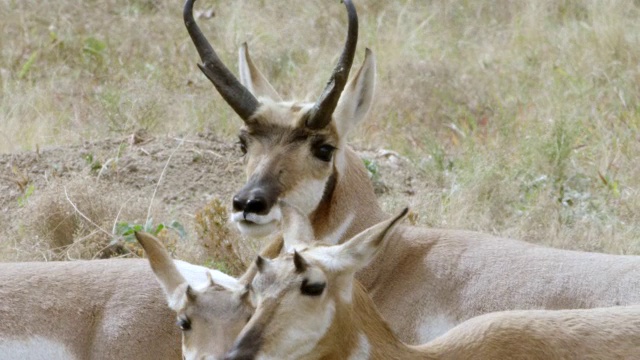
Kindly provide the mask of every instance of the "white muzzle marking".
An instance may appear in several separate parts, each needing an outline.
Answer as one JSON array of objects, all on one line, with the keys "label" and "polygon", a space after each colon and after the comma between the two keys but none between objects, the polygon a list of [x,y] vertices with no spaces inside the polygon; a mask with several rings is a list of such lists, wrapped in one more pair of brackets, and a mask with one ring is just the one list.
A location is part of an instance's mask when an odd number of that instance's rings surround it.
[{"label": "white muzzle marking", "polygon": [[230,219],[237,224],[236,225],[239,230],[244,236],[255,237],[264,237],[276,231],[279,223],[282,218],[282,214],[279,205],[275,204],[272,208],[269,213],[265,215],[261,215],[253,213],[241,212],[233,212]]}]

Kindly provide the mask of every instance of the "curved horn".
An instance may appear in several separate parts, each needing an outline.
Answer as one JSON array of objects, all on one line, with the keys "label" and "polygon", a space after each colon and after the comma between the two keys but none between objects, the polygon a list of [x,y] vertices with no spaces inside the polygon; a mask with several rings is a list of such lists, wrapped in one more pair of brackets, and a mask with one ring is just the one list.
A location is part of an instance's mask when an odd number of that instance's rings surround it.
[{"label": "curved horn", "polygon": [[348,33],[344,49],[329,81],[326,86],[324,91],[314,106],[310,111],[306,122],[306,126],[312,129],[319,129],[323,128],[329,124],[342,92],[346,84],[355,53],[358,35],[358,20],[356,10],[351,0],[343,0],[348,13]]},{"label": "curved horn", "polygon": [[218,91],[225,100],[244,121],[248,120],[255,112],[259,105],[258,101],[236,78],[222,62],[206,38],[202,33],[195,21],[193,15],[193,4],[196,0],[186,0],[183,11],[183,16],[185,25],[203,63],[197,65],[201,70],[213,84]]}]

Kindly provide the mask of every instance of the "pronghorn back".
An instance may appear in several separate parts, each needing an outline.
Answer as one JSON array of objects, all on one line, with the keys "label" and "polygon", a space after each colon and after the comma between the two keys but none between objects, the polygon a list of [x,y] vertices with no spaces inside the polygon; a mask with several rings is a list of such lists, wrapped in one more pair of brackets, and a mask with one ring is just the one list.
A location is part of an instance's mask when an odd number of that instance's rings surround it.
[{"label": "pronghorn back", "polygon": [[[181,359],[179,330],[175,325],[175,316],[167,306],[162,291],[146,261],[120,259],[62,262],[0,263],[0,358],[43,359],[66,359]],[[22,355],[16,358],[13,354]]]}]

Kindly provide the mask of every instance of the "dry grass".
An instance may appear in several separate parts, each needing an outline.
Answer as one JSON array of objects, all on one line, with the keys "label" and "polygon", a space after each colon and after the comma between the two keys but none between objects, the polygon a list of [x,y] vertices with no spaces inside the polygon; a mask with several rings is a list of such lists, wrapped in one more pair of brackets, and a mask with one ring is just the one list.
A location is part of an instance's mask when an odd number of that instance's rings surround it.
[{"label": "dry grass", "polygon": [[[20,225],[16,228],[19,233],[7,237],[15,242],[4,245],[13,249],[4,251],[4,256],[11,256],[7,260],[66,260],[141,256],[142,250],[135,242],[127,241],[115,231],[117,222],[135,219],[145,219],[148,200],[131,194],[126,188],[82,176],[78,176],[72,179],[56,179],[48,188],[39,190],[37,194],[31,197],[20,210]],[[167,231],[160,233],[160,237],[170,249],[175,250],[177,241],[174,234]],[[161,209],[157,209],[152,215],[162,218],[167,216]]]},{"label": "dry grass", "polygon": [[[353,141],[360,146],[391,148],[408,157],[420,171],[424,197],[413,199],[419,222],[438,227],[474,229],[561,247],[640,254],[640,5],[638,1],[566,0],[518,1],[402,1],[356,0],[361,22],[359,61],[365,46],[372,48],[378,57],[378,87],[376,108]],[[6,0],[0,1],[0,70],[2,93],[0,100],[0,153],[102,137],[143,127],[154,133],[192,133],[209,127],[231,141],[239,122],[195,66],[197,56],[182,25],[181,2],[156,2],[148,0],[75,2],[67,1],[24,2]],[[337,57],[345,33],[345,15],[338,1],[197,1],[198,10],[215,9],[215,18],[198,20],[227,64],[235,66],[236,51],[241,43],[248,40],[254,59],[285,98],[314,99],[322,88]],[[384,205],[390,210],[395,206],[393,200]]]},{"label": "dry grass", "polygon": [[219,199],[214,198],[195,214],[195,222],[196,236],[198,240],[204,248],[207,258],[207,265],[218,269],[235,276],[241,275],[245,271],[246,267],[256,254],[256,249],[247,249],[246,246],[250,246],[254,243],[246,241],[241,241],[239,234],[230,231],[228,224],[228,213],[224,204]]}]

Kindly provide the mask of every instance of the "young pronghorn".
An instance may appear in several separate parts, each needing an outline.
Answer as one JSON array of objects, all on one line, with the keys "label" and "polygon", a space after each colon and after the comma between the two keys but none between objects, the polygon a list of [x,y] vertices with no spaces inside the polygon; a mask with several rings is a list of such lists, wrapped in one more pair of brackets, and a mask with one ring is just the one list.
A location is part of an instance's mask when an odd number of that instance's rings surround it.
[{"label": "young pronghorn", "polygon": [[[315,238],[332,243],[340,243],[385,218],[361,160],[346,143],[349,132],[364,118],[371,106],[375,84],[375,58],[367,48],[363,64],[351,81],[346,84],[357,42],[357,15],[350,0],[344,1],[349,17],[348,34],[345,48],[326,89],[316,103],[283,102],[252,61],[245,44],[240,51],[240,82],[223,64],[196,24],[192,14],[193,0],[187,0],[184,9],[185,24],[203,62],[200,68],[244,122],[240,135],[240,146],[245,155],[247,183],[234,197],[232,219],[245,235],[258,236],[274,231],[282,216],[278,200],[285,200],[303,210],[311,220]],[[467,231],[443,230],[403,226],[394,231],[392,245],[360,272],[358,277],[391,327],[402,340],[411,343],[425,342],[469,318],[489,312],[514,309],[550,309],[589,308],[640,303],[640,257],[607,255],[545,248],[520,241],[500,238]]]},{"label": "young pronghorn", "polygon": [[[251,266],[243,278],[237,279],[217,271],[211,270],[206,273],[208,280],[195,287],[192,282],[188,282],[174,262],[160,241],[148,233],[140,232],[135,234],[137,239],[144,249],[152,269],[164,291],[170,308],[176,312],[178,325],[182,332],[182,352],[184,360],[221,359],[225,352],[230,349],[234,340],[253,313],[254,308],[248,297],[248,286],[255,274],[255,266]],[[282,237],[273,240],[261,253],[262,256],[275,257],[280,253],[283,244]]]},{"label": "young pronghorn", "polygon": [[[182,359],[180,348],[180,332],[175,323],[175,316],[167,306],[164,295],[145,259],[112,259],[87,261],[0,263],[0,359],[42,360],[101,359],[118,359],[177,360]],[[176,260],[175,265],[193,287],[206,282],[209,269]]]},{"label": "young pronghorn", "polygon": [[178,326],[182,331],[182,353],[185,360],[216,359],[221,359],[225,352],[230,349],[235,338],[251,316],[254,310],[248,298],[248,288],[240,281],[227,275],[219,276],[214,281],[209,272],[208,281],[197,287],[190,285],[178,269],[168,253],[160,242],[150,234],[139,232],[135,235],[147,255],[152,269],[164,291],[170,308],[176,312]]},{"label": "young pronghorn", "polygon": [[[381,359],[475,359],[479,360],[514,359],[564,360],[605,359],[640,359],[640,305],[633,306],[575,310],[527,310],[490,313],[465,321],[429,343],[417,346],[406,345],[397,338],[380,315],[364,289],[354,278],[355,273],[373,259],[386,245],[394,227],[407,213],[406,208],[400,215],[373,226],[341,245],[323,246],[319,244],[294,246],[294,252],[269,260],[259,257],[256,262],[258,273],[252,283],[257,305],[256,311],[225,358],[229,360],[252,359]],[[305,239],[311,238],[313,230],[309,227],[307,234],[298,234]],[[307,221],[301,213],[300,221]]]}]

